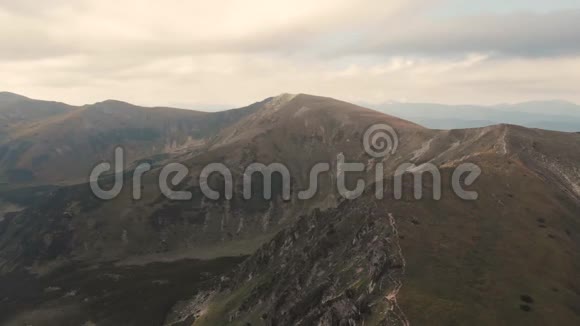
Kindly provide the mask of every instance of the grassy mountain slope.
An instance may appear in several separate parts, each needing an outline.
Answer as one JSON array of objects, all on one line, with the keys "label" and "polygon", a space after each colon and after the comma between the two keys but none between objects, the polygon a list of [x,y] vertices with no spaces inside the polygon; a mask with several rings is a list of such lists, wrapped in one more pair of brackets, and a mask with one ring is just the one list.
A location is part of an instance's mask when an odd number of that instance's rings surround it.
[{"label": "grassy mountain slope", "polygon": [[[439,202],[428,198],[418,201],[412,198],[410,181],[403,201],[393,200],[392,188],[386,192],[385,200],[375,200],[371,186],[366,196],[340,205],[338,209],[303,217],[295,227],[280,234],[248,260],[226,281],[207,296],[207,301],[197,302],[188,321],[194,325],[226,324],[241,325],[251,324],[288,325],[296,323],[330,325],[345,323],[371,325],[404,325],[406,320],[416,325],[545,325],[576,325],[580,320],[579,306],[580,240],[580,196],[569,187],[568,178],[551,174],[553,164],[569,168],[577,168],[578,135],[536,131],[512,126],[501,126],[479,131],[480,135],[506,135],[505,148],[465,139],[472,131],[458,131],[446,136],[464,140],[445,155],[449,158],[433,157],[427,149],[423,161],[443,160],[443,198]],[[478,164],[484,170],[481,178],[470,188],[480,193],[478,201],[464,201],[453,195],[449,181],[452,168],[465,160]],[[569,152],[547,159],[547,153],[557,150],[559,146],[567,146]],[[449,159],[465,152],[472,154],[454,161]],[[434,184],[426,182],[424,190],[427,194]],[[536,149],[527,147],[538,136]],[[376,257],[391,257],[377,263]],[[397,292],[399,281],[404,285]],[[400,275],[402,265],[406,275]]]},{"label": "grassy mountain slope", "polygon": [[[7,122],[10,126],[0,143],[0,183],[7,187],[53,184],[68,184],[86,181],[92,168],[98,163],[104,160],[110,160],[115,147],[122,146],[125,150],[127,164],[147,158],[159,159],[176,155],[185,152],[192,152],[202,147],[218,131],[248,114],[252,113],[253,107],[213,113],[209,113],[168,108],[144,108],[117,101],[107,101],[87,106],[58,110],[50,110],[45,102],[30,100],[12,102],[10,109],[15,112],[51,112],[50,116],[39,119],[29,118],[19,124],[12,119]],[[3,112],[0,101],[0,113]]]},{"label": "grassy mountain slope", "polygon": [[[174,189],[191,190],[194,199],[184,202],[170,201],[160,194],[158,186],[159,167],[144,176],[142,201],[133,201],[129,177],[121,196],[105,203],[93,197],[87,184],[29,189],[4,193],[12,208],[0,221],[0,262],[3,272],[40,273],[42,282],[51,282],[64,269],[79,265],[98,270],[111,267],[125,276],[126,268],[147,272],[152,262],[171,268],[183,258],[211,258],[254,254],[235,269],[219,269],[226,273],[219,283],[191,289],[192,299],[180,292],[180,303],[172,309],[164,305],[168,324],[218,325],[222,324],[283,325],[303,324],[426,325],[577,325],[580,319],[580,253],[580,135],[504,125],[462,130],[430,130],[400,119],[337,100],[315,96],[286,94],[219,117],[192,112],[201,118],[179,117],[185,127],[160,127],[167,119],[167,126],[174,126],[175,121],[165,117],[165,110],[143,111],[118,102],[68,112],[64,121],[96,121],[117,131],[132,114],[141,126],[150,124],[179,139],[162,161],[178,161],[190,168],[190,176]],[[283,162],[292,174],[292,200],[282,200],[279,180],[274,178],[273,200],[243,200],[241,182],[245,167],[254,162]],[[372,185],[360,199],[344,200],[336,193],[336,156],[342,152],[349,162],[364,162],[367,171],[352,174],[347,183],[352,186],[358,177],[372,183],[377,163],[383,163],[386,189],[384,200],[376,200]],[[429,196],[434,185],[430,177],[424,177],[424,200],[412,199],[412,179],[405,176],[405,195],[401,201],[393,198],[393,174],[399,165],[406,162],[435,164],[442,170],[442,200],[436,201]],[[216,161],[230,167],[236,184],[232,201],[202,199],[198,177],[203,166]],[[382,122],[395,127],[400,142],[396,153],[383,159],[371,158],[363,149],[362,138],[367,127]],[[483,169],[479,180],[468,188],[479,193],[478,201],[460,200],[451,190],[451,173],[460,163],[475,163]],[[331,162],[331,172],[320,177],[320,191],[312,200],[300,201],[296,194],[308,186],[310,167],[319,162]],[[83,288],[75,299],[61,296],[50,302],[56,307],[73,303],[79,307],[90,307],[83,299],[107,301],[107,293],[94,293]],[[204,142],[192,144],[180,137],[182,130],[195,130]],[[131,148],[141,148],[146,156],[155,140],[144,140]],[[50,140],[59,137],[55,130],[68,128],[65,123],[50,129]],[[260,179],[252,180],[256,196],[261,196]],[[134,292],[129,292],[123,302],[142,299]],[[5,301],[14,305],[21,301],[10,293]],[[220,179],[209,179],[213,187],[222,190]],[[28,306],[17,311],[21,316],[32,308]],[[91,322],[105,317],[91,314]],[[167,276],[179,280],[182,274]],[[103,153],[113,151],[104,145]],[[31,136],[27,131],[18,137]]]}]

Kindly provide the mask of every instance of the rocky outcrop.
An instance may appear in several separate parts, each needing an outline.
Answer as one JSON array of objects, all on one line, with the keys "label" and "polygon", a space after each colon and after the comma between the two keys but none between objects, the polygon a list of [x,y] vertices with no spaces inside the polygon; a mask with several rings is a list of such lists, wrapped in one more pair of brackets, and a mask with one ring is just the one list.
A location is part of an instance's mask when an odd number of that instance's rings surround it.
[{"label": "rocky outcrop", "polygon": [[381,210],[369,200],[363,199],[356,202],[345,202],[337,208],[324,212],[316,212],[299,220],[295,226],[283,231],[246,261],[232,274],[231,278],[223,282],[218,294],[213,297],[205,314],[198,316],[195,325],[213,325],[227,323],[234,325],[344,325],[380,325],[407,325],[406,317],[398,307],[396,297],[402,285],[405,263],[399,244],[395,219],[387,212]]}]

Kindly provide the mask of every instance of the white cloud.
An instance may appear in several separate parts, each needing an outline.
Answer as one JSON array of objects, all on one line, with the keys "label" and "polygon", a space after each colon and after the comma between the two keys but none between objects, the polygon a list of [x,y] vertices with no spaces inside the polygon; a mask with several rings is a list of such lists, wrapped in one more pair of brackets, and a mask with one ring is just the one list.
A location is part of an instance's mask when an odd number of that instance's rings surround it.
[{"label": "white cloud", "polygon": [[426,14],[444,1],[395,0],[387,2],[383,0],[301,0],[263,1],[259,0],[169,1],[56,0],[48,2],[0,0],[0,89],[35,97],[66,101],[77,104],[115,98],[146,105],[165,105],[173,103],[211,103],[240,105],[284,92],[304,92],[332,96],[347,100],[372,102],[403,98],[415,101],[488,103],[546,98],[558,98],[580,101],[580,94],[573,89],[580,81],[580,42],[577,31],[580,13],[574,11],[538,14],[512,14],[469,17],[433,17]]}]

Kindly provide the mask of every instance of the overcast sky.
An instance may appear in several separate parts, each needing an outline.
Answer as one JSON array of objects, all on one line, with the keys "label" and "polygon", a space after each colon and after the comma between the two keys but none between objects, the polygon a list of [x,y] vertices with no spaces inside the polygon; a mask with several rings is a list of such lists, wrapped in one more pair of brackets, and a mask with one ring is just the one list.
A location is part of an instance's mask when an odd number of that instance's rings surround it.
[{"label": "overcast sky", "polygon": [[31,97],[82,104],[113,98],[143,105],[165,105],[187,107],[240,106],[285,92],[323,95],[356,102],[378,103],[392,100],[418,102],[489,104],[535,100],[558,99],[580,102],[580,1],[576,0],[300,0],[173,0],[155,1],[133,0],[0,0],[0,91],[10,91]]}]

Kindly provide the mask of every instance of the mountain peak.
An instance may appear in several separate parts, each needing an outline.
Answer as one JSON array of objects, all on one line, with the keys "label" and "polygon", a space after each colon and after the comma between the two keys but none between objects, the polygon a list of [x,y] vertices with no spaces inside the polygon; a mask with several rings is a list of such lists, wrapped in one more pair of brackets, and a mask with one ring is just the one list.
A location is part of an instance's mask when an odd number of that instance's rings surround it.
[{"label": "mountain peak", "polygon": [[25,100],[29,100],[29,98],[15,93],[7,92],[0,92],[0,100],[3,101],[12,101]]},{"label": "mountain peak", "polygon": [[290,102],[291,101],[297,96],[296,94],[284,93],[274,97],[270,100],[270,104],[274,107],[279,107]]},{"label": "mountain peak", "polygon": [[103,101],[94,103],[90,105],[86,105],[86,107],[94,109],[116,110],[120,110],[130,108],[137,108],[139,107],[130,103],[117,100],[108,99],[108,100]]},{"label": "mountain peak", "polygon": [[123,101],[111,99],[108,99],[106,100],[95,103],[95,105],[103,104],[104,105],[133,105]]}]

